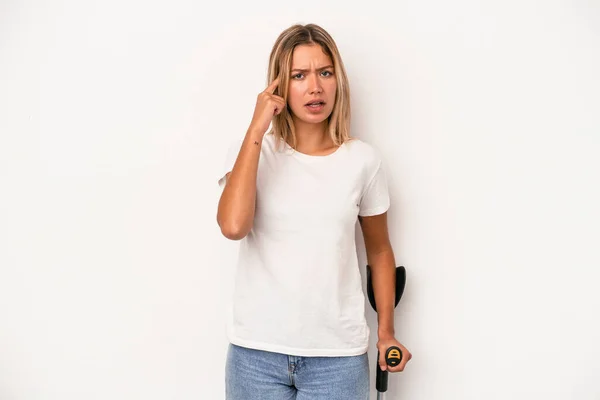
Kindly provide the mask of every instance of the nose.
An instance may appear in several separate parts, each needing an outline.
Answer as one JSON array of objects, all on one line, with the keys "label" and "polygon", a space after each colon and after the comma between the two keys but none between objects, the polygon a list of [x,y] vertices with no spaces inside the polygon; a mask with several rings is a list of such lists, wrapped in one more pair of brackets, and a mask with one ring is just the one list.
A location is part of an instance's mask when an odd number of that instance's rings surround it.
[{"label": "nose", "polygon": [[322,86],[321,86],[319,78],[313,74],[311,74],[311,78],[309,81],[309,94],[313,95],[314,94],[318,94],[322,93]]}]

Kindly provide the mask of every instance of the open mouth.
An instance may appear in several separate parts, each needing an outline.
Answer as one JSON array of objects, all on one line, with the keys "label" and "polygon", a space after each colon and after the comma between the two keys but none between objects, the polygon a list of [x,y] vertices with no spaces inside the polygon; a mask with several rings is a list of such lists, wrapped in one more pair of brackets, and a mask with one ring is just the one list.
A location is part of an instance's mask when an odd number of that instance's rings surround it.
[{"label": "open mouth", "polygon": [[314,101],[306,104],[307,107],[311,109],[318,109],[323,108],[323,107],[325,104],[325,102],[321,101]]}]

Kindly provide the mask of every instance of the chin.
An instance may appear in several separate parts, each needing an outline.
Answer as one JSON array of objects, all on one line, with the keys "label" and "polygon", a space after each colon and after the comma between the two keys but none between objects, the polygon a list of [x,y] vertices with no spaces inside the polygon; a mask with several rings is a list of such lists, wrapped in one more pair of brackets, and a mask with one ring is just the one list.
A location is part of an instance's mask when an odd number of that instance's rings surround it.
[{"label": "chin", "polygon": [[330,113],[313,114],[305,113],[301,114],[301,116],[299,119],[306,123],[318,124],[328,120],[329,117],[331,116],[332,112],[328,112]]},{"label": "chin", "polygon": [[325,121],[329,118],[330,114],[326,115],[324,114],[319,116],[311,115],[305,116],[301,119],[303,122],[315,124],[319,124]]}]

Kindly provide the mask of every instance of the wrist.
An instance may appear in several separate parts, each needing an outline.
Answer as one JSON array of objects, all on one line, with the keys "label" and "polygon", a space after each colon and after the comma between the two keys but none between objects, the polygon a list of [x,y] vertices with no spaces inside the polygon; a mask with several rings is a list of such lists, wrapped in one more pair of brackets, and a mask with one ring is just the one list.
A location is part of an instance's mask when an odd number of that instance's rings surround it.
[{"label": "wrist", "polygon": [[393,338],[395,337],[395,333],[393,329],[389,329],[383,328],[382,329],[378,329],[378,338],[381,339],[388,339]]},{"label": "wrist", "polygon": [[247,132],[247,136],[248,136],[253,140],[262,141],[263,137],[266,132],[256,128],[252,126],[250,126]]}]

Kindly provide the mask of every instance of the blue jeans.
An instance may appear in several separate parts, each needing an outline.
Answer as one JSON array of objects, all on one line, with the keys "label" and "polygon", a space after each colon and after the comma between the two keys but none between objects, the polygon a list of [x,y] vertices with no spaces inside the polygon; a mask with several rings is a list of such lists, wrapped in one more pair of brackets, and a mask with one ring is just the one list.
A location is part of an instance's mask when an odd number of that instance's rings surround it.
[{"label": "blue jeans", "polygon": [[242,347],[229,343],[226,364],[226,400],[369,400],[370,377],[368,353],[356,356],[326,357],[308,357],[287,355]]}]

